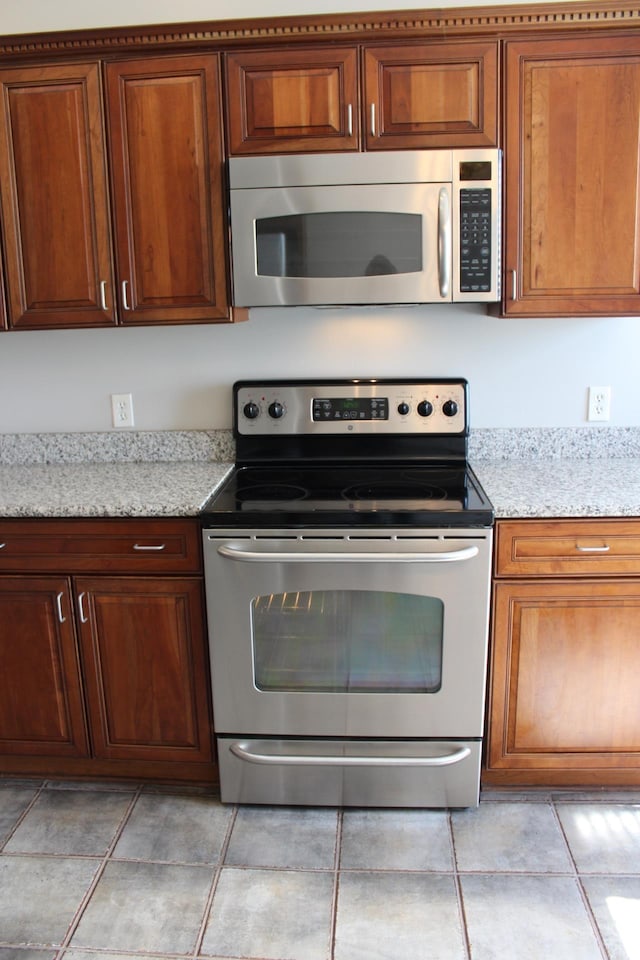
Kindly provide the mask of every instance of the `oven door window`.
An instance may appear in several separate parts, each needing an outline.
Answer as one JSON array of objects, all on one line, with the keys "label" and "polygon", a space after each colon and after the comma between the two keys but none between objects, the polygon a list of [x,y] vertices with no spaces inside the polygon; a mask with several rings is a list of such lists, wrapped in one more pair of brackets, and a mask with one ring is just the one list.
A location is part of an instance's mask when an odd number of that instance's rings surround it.
[{"label": "oven door window", "polygon": [[255,686],[259,691],[380,693],[436,693],[441,687],[443,650],[443,602],[438,598],[393,592],[330,590],[324,591],[290,592],[258,596],[251,603],[254,673]]}]

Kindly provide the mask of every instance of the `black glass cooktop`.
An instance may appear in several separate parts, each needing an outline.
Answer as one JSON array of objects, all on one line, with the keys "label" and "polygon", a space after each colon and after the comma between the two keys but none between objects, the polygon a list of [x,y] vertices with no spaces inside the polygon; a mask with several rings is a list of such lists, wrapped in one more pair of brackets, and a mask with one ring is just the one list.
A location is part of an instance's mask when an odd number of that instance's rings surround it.
[{"label": "black glass cooktop", "polygon": [[219,526],[263,527],[272,526],[320,526],[389,525],[409,527],[440,526],[489,526],[493,521],[493,509],[471,469],[464,464],[440,466],[436,464],[290,465],[279,464],[271,466],[239,466],[204,508],[202,521]]}]

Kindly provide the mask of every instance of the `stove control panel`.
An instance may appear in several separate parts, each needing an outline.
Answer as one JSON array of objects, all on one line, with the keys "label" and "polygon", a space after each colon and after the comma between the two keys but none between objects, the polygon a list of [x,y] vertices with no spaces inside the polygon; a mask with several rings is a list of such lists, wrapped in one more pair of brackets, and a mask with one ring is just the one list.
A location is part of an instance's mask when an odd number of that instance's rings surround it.
[{"label": "stove control panel", "polygon": [[234,408],[236,429],[240,435],[294,435],[425,434],[466,435],[468,428],[468,385],[465,379],[442,378],[431,380],[393,380],[245,381],[234,384]]}]

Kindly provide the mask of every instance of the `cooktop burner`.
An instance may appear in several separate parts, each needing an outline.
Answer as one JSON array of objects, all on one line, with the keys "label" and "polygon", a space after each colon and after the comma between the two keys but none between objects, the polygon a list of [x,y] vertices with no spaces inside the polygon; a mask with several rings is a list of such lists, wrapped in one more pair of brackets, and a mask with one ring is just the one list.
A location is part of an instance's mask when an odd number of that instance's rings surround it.
[{"label": "cooktop burner", "polygon": [[232,475],[205,507],[202,518],[206,524],[228,527],[311,526],[392,525],[406,527],[491,526],[494,510],[467,462],[468,400],[466,380],[445,378],[437,380],[394,380],[270,381],[242,382],[234,385],[234,430],[238,460]]}]

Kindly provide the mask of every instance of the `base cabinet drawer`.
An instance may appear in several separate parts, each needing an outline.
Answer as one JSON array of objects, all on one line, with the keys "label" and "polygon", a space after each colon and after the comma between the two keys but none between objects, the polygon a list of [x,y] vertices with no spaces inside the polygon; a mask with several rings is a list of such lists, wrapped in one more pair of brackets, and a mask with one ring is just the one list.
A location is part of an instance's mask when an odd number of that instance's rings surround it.
[{"label": "base cabinet drawer", "polygon": [[497,577],[596,576],[640,575],[640,521],[620,519],[608,520],[588,520],[540,521],[535,520],[501,521],[496,525],[495,551],[495,573]]}]

